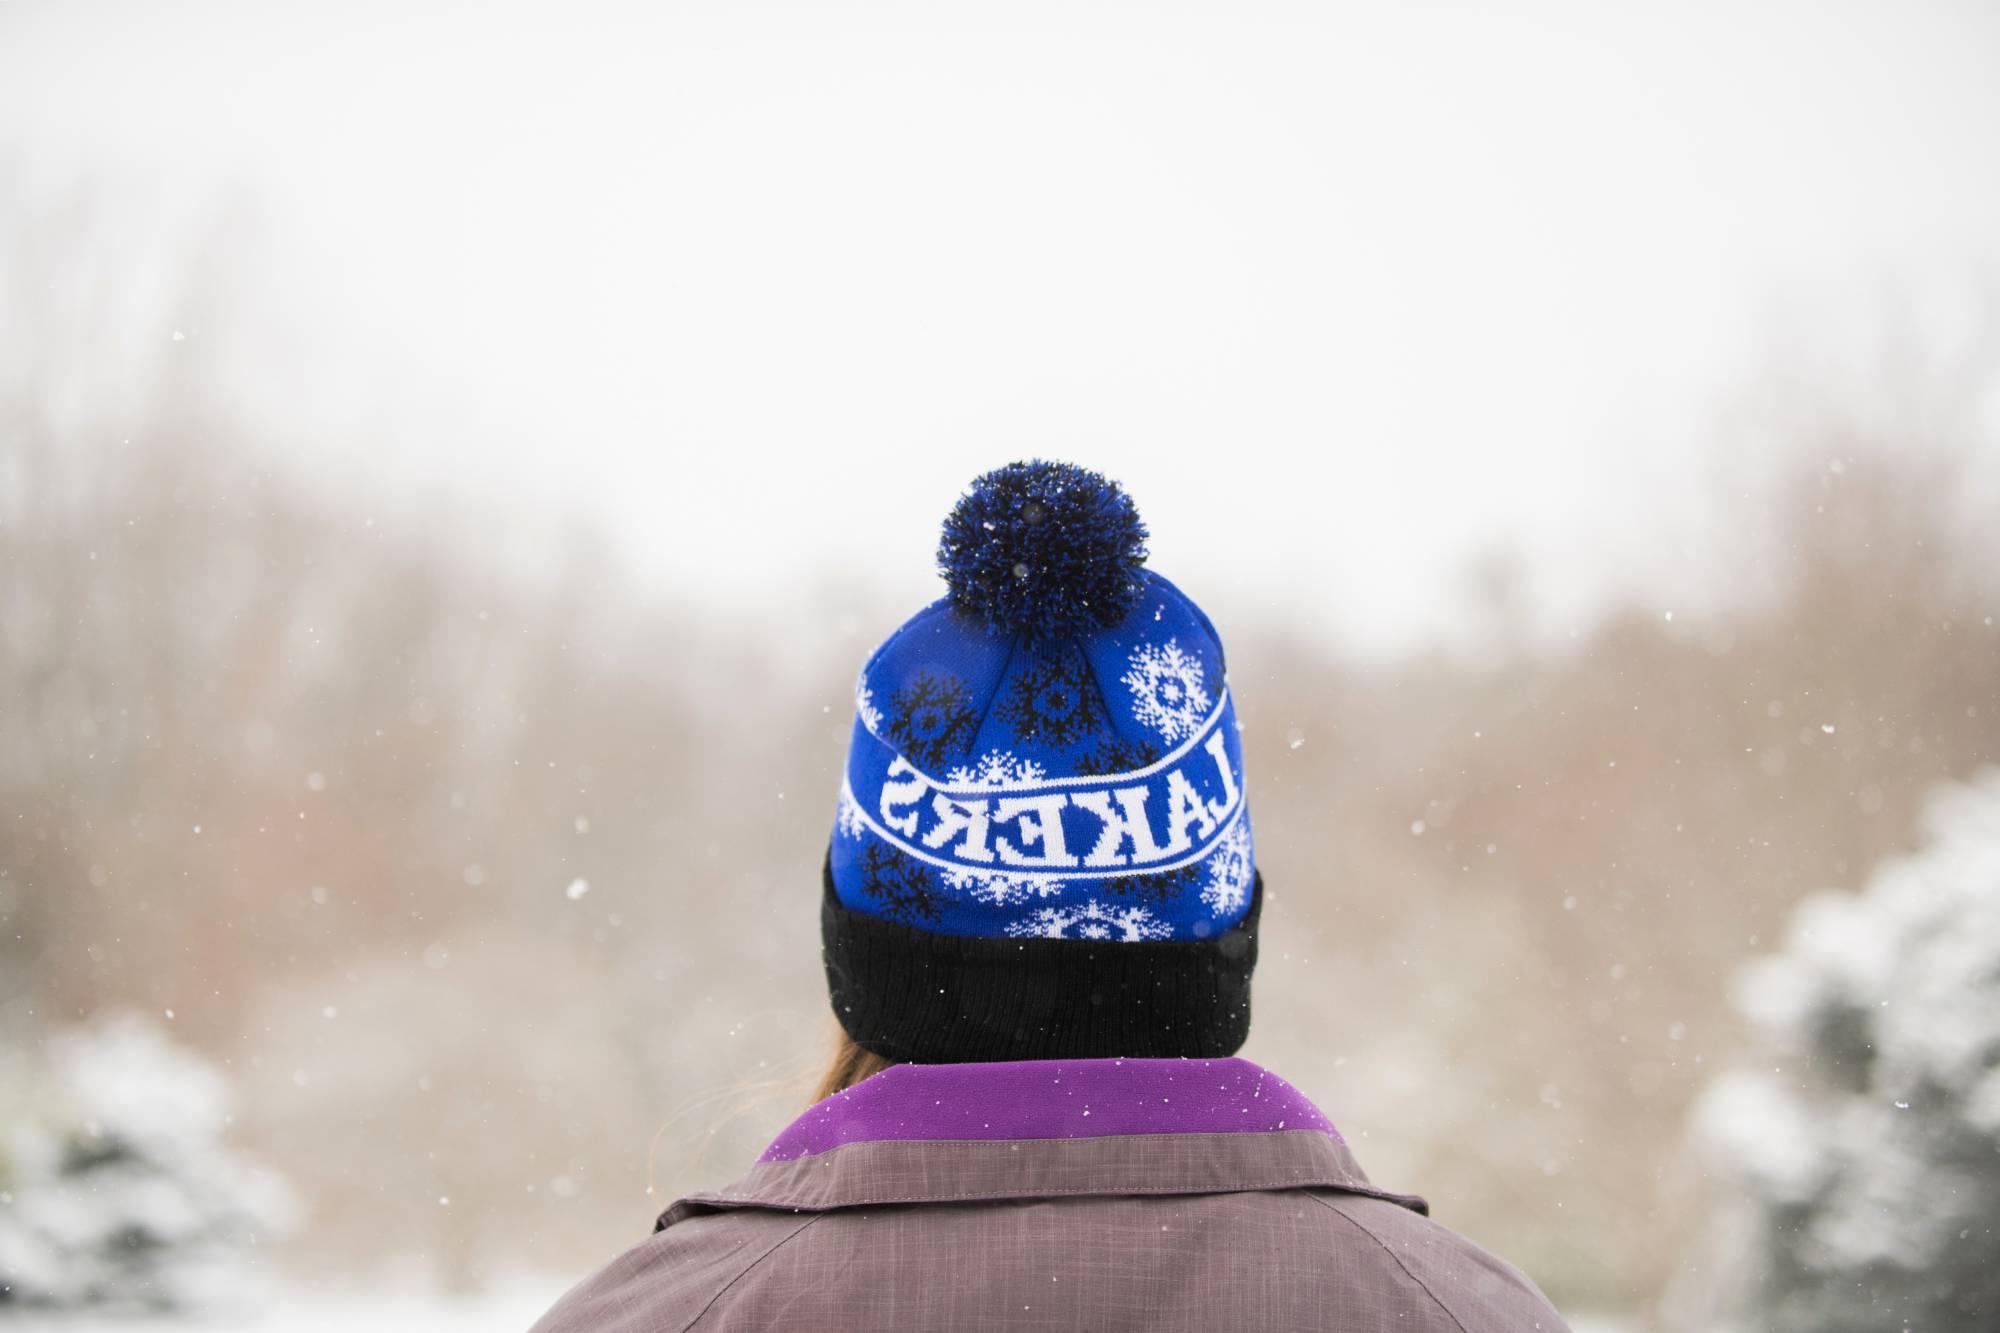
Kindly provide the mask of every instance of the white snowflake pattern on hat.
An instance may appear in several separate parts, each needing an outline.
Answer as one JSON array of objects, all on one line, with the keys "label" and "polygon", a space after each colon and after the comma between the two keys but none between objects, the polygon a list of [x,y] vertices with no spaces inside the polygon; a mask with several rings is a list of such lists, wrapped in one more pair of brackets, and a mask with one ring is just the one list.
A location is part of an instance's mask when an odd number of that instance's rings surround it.
[{"label": "white snowflake pattern on hat", "polygon": [[1010,937],[1067,938],[1135,942],[1170,938],[1172,927],[1157,918],[1146,907],[1130,906],[1114,909],[1093,898],[1080,905],[1042,907],[1007,925],[1006,932]]},{"label": "white snowflake pattern on hat", "polygon": [[882,720],[880,709],[874,704],[872,690],[863,674],[857,676],[855,691],[855,702],[857,711],[867,730],[872,734],[880,735]]},{"label": "white snowflake pattern on hat", "polygon": [[844,786],[839,798],[836,822],[836,827],[842,835],[853,838],[860,838],[866,830],[866,822],[860,807],[849,790]]},{"label": "white snowflake pattern on hat", "polygon": [[954,785],[999,786],[1014,783],[1038,782],[1046,776],[1045,768],[1035,760],[1019,758],[1010,752],[996,749],[989,751],[969,765],[954,766],[946,774],[947,781]]},{"label": "white snowflake pattern on hat", "polygon": [[1199,658],[1184,651],[1172,637],[1163,644],[1141,644],[1130,656],[1129,667],[1120,679],[1132,691],[1134,717],[1171,745],[1193,735],[1204,721],[1211,704]]},{"label": "white snowflake pattern on hat", "polygon": [[1044,874],[995,870],[988,871],[954,867],[942,870],[943,883],[953,891],[966,894],[976,901],[998,905],[1007,905],[1035,898],[1048,898],[1061,893],[1065,887],[1064,880]]},{"label": "white snowflake pattern on hat", "polygon": [[1251,835],[1246,821],[1239,816],[1218,841],[1206,859],[1208,878],[1200,893],[1200,899],[1217,918],[1237,911],[1246,905],[1254,874]]}]

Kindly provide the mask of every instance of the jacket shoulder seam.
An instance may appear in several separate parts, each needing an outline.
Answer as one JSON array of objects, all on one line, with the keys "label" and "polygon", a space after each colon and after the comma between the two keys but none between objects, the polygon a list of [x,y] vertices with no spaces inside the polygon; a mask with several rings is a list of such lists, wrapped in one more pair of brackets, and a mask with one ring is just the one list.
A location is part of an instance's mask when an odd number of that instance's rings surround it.
[{"label": "jacket shoulder seam", "polygon": [[814,1214],[755,1257],[724,1284],[716,1292],[694,1317],[681,1327],[680,1333],[687,1333],[708,1316],[720,1300],[757,1266],[825,1216],[825,1214]]},{"label": "jacket shoulder seam", "polygon": [[891,1205],[1096,1196],[1250,1193],[1289,1189],[1331,1189],[1409,1207],[1397,1195],[1333,1178],[1292,1175],[1278,1178],[1248,1178],[1209,1185],[1183,1181],[1112,1187],[1096,1184],[1040,1186],[1031,1190],[1002,1187],[952,1192],[934,1190],[903,1194],[859,1194],[832,1202],[809,1202],[777,1196],[733,1198],[721,1195],[689,1196],[693,1202],[726,1210],[755,1209],[811,1209],[824,1215],[845,1209]]},{"label": "jacket shoulder seam", "polygon": [[1367,1225],[1318,1194],[1309,1196],[1373,1241],[1394,1261],[1398,1268],[1429,1297],[1461,1333],[1470,1333],[1449,1305],[1405,1262],[1401,1256]]}]

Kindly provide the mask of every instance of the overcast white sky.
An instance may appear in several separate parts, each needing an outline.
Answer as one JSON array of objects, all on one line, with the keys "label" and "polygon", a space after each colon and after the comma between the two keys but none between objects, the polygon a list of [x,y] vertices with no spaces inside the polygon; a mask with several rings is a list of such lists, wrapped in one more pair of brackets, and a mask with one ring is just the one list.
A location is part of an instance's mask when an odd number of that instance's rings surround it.
[{"label": "overcast white sky", "polygon": [[664,584],[751,604],[801,568],[854,572],[911,603],[931,595],[936,523],[966,479],[1018,455],[1070,457],[1125,479],[1154,528],[1154,562],[1230,622],[1229,599],[1250,599],[1365,650],[1401,646],[1453,623],[1465,559],[1499,541],[1518,546],[1557,616],[1638,578],[1664,599],[1698,598],[1717,410],[1791,335],[1866,345],[1904,292],[1928,312],[2000,270],[2000,5],[1983,4],[1367,5],[798,4],[64,3],[0,0],[0,161],[35,204],[84,181],[113,201],[97,267],[137,274],[217,215],[255,214],[260,240],[242,249],[229,347],[151,285],[112,312],[83,396],[107,401],[141,379],[146,357],[208,355],[282,450],[376,503],[458,491],[526,526],[581,507]]}]

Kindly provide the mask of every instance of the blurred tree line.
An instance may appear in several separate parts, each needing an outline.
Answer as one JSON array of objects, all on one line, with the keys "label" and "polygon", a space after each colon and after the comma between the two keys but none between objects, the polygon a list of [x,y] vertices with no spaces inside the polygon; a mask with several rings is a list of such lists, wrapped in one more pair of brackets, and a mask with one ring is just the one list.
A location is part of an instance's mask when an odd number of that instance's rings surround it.
[{"label": "blurred tree line", "polygon": [[[521,1263],[574,1272],[636,1238],[674,1193],[730,1178],[796,1110],[832,1031],[818,968],[815,906],[859,661],[905,613],[829,580],[781,591],[784,642],[633,585],[587,543],[541,574],[500,568],[476,518],[358,503],[293,476],[196,380],[166,380],[124,420],[76,427],[33,390],[46,366],[0,401],[0,1039],[21,1043],[119,1005],[163,1015],[239,1081],[246,1137],[301,1188],[313,1217],[301,1266],[428,1264],[457,1282]],[[1681,1147],[1688,1108],[1716,1068],[1748,1049],[1726,983],[1811,890],[1856,884],[1911,841],[1924,792],[2000,757],[2000,600],[1993,526],[1967,520],[1962,462],[1991,439],[1917,440],[1806,422],[1785,481],[1738,504],[1730,595],[1673,616],[1635,606],[1554,647],[1508,631],[1521,613],[1504,580],[1489,582],[1495,649],[1366,666],[1215,607],[1231,647],[1269,903],[1251,1055],[1325,1104],[1381,1184],[1429,1194],[1437,1215],[1527,1267],[1562,1305],[1650,1308],[1707,1205],[1702,1169]]]}]

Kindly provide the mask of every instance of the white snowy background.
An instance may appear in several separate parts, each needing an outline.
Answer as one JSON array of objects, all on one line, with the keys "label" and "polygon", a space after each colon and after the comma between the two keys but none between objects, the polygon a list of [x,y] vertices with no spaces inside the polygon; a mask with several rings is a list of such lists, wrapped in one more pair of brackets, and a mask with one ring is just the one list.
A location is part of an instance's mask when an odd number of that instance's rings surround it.
[{"label": "white snowy background", "polygon": [[[1811,942],[1891,933],[1817,893],[1895,895],[1885,867],[1948,835],[1923,810],[1987,798],[2000,747],[2000,172],[2000,11],[1981,3],[1118,5],[443,3],[0,3],[0,1089],[0,1251],[62,1283],[214,1284],[230,1297],[186,1327],[522,1327],[568,1281],[640,1235],[675,1192],[728,1180],[801,1105],[829,1038],[811,913],[861,656],[930,596],[936,525],[967,479],[1021,454],[1064,456],[1125,480],[1154,531],[1154,564],[1202,602],[1228,642],[1271,922],[1250,1048],[1327,1108],[1374,1175],[1524,1266],[1566,1307],[1632,1327],[1716,1328],[1726,1284],[1709,1282],[1716,1200],[1741,1194],[1739,1151],[1793,1113],[1822,1171],[1894,1114],[1779,1103],[1746,1076],[1773,1046],[1769,976],[1850,976]],[[166,1244],[151,1276],[105,1258],[135,1218]],[[1971,1009],[1926,991],[1938,1032],[1961,1032]],[[0,1305],[0,1327],[52,1321]]]},{"label": "white snowy background", "polygon": [[1843,1333],[1881,1327],[1883,1319],[1913,1327],[1978,1328],[2000,1315],[1995,1219],[2000,1213],[2000,768],[1936,792],[1925,811],[1923,848],[1882,868],[1863,892],[1814,894],[1797,907],[1780,951],[1739,974],[1735,1000],[1759,1032],[1761,1060],[1715,1080],[1694,1108],[1697,1137],[1736,1183],[1711,1227],[1708,1279],[1718,1277],[1726,1299],[1714,1301],[1693,1270],[1683,1280],[1690,1317],[1718,1330],[1768,1329],[1772,1333]]}]

